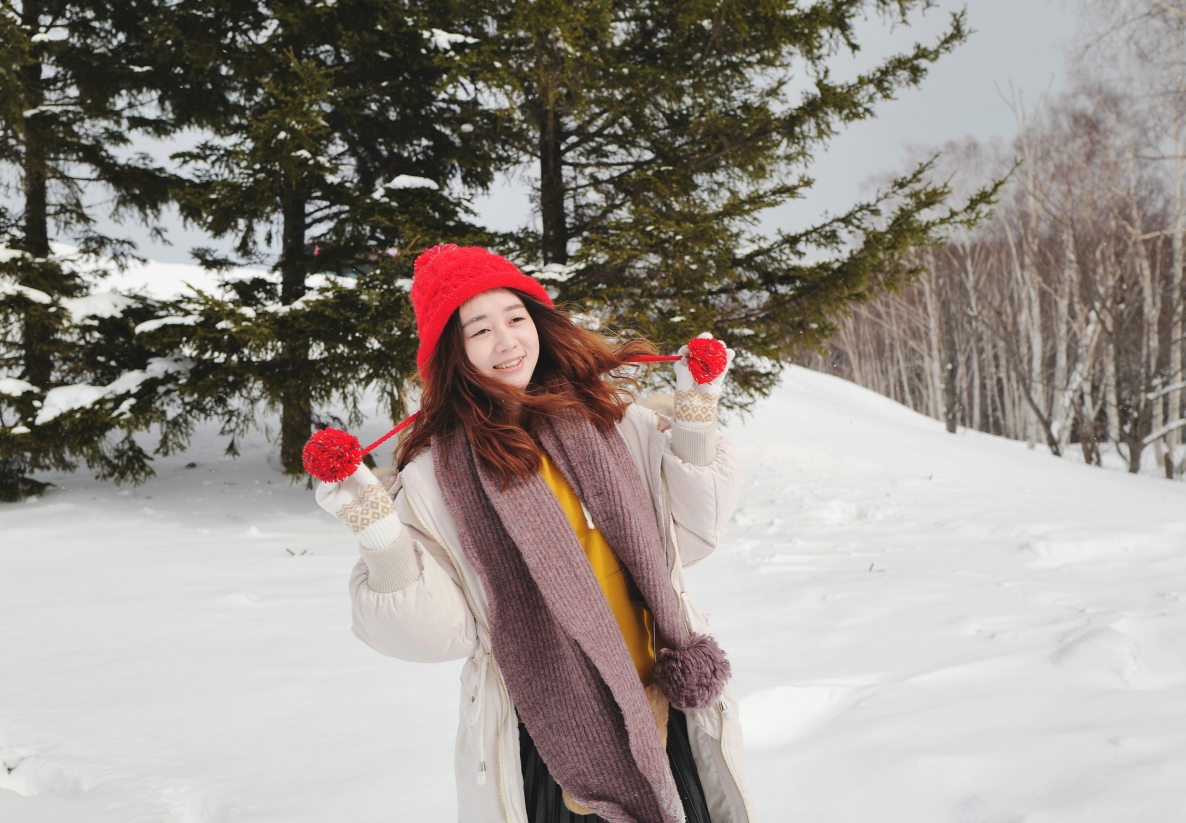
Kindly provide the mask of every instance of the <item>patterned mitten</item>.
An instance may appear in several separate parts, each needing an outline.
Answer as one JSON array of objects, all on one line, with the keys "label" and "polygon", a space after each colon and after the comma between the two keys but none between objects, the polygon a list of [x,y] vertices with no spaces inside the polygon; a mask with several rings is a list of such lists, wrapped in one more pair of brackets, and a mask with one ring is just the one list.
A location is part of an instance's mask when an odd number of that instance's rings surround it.
[{"label": "patterned mitten", "polygon": [[419,577],[420,569],[410,538],[403,526],[386,488],[365,465],[360,465],[352,475],[339,483],[320,483],[316,490],[316,500],[321,507],[348,525],[359,539],[369,574],[368,581],[371,589],[377,592],[396,592],[409,585]]},{"label": "patterned mitten", "polygon": [[[684,345],[679,352],[685,358],[675,363],[676,385],[674,423],[672,430],[672,448],[676,455],[683,461],[700,466],[709,465],[715,457],[715,432],[718,402],[726,375],[734,357],[734,350],[726,349],[728,361],[724,371],[708,384],[697,384],[687,364],[688,347]],[[712,334],[705,332],[698,337],[711,338]]]}]

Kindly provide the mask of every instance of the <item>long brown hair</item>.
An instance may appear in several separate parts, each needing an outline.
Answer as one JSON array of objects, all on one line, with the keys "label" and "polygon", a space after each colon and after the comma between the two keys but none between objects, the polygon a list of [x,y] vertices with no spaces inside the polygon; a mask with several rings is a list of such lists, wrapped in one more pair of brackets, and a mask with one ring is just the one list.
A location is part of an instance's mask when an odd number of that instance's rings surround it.
[{"label": "long brown hair", "polygon": [[[463,428],[478,458],[500,475],[505,488],[515,478],[526,480],[539,471],[541,449],[532,432],[540,419],[563,412],[580,414],[604,432],[621,420],[631,399],[623,384],[632,380],[619,371],[633,357],[656,354],[652,343],[638,338],[614,347],[601,335],[575,325],[567,312],[544,305],[515,290],[538,329],[539,359],[527,389],[513,387],[482,374],[471,363],[465,351],[458,311],[453,313],[440,338],[423,381],[420,414],[402,435],[395,453],[399,470],[430,445],[433,436]],[[519,409],[517,420],[509,409]]]}]

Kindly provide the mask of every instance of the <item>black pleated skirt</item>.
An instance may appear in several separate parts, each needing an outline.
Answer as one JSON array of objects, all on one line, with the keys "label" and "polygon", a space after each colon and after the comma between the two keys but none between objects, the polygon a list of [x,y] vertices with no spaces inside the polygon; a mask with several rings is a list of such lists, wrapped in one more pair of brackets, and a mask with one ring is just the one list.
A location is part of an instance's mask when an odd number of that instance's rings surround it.
[{"label": "black pleated skirt", "polygon": [[[596,814],[582,815],[573,814],[564,804],[561,789],[549,772],[525,726],[519,725],[521,760],[524,782],[528,823],[606,823]],[[675,708],[670,708],[669,715],[667,749],[669,761],[688,823],[711,823],[701,783],[692,754],[685,715]]]}]

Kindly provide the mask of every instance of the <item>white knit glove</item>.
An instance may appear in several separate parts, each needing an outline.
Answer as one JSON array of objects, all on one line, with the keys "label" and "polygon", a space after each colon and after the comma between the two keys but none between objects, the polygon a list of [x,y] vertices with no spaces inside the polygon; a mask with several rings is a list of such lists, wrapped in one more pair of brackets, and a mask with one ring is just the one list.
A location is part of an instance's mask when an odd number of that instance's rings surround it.
[{"label": "white knit glove", "polygon": [[[701,466],[710,464],[715,457],[715,443],[713,435],[716,427],[717,408],[724,381],[735,355],[733,349],[727,349],[727,362],[725,370],[709,384],[697,384],[687,365],[688,346],[684,346],[678,351],[684,358],[674,364],[676,379],[675,406],[673,432],[673,450],[681,460]],[[701,333],[700,338],[713,338],[710,332]]]},{"label": "white knit glove", "polygon": [[322,483],[317,486],[315,497],[320,506],[348,525],[358,537],[363,548],[372,551],[387,548],[399,538],[404,529],[386,489],[365,465],[360,465],[352,475],[339,483]]},{"label": "white knit glove", "polygon": [[393,593],[408,587],[420,577],[421,569],[409,533],[404,529],[388,490],[365,465],[360,465],[352,475],[339,483],[320,483],[314,496],[320,506],[348,525],[359,538],[363,557],[368,569],[368,586],[373,592]]}]

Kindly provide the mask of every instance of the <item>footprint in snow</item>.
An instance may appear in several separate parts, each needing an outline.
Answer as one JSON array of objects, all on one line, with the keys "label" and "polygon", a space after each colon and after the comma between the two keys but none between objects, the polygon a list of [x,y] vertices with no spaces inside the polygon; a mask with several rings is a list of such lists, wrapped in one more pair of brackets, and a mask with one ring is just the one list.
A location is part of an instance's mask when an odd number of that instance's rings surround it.
[{"label": "footprint in snow", "polygon": [[1141,644],[1132,636],[1111,626],[1096,626],[1077,630],[1066,635],[1052,657],[1053,664],[1070,673],[1085,684],[1108,686],[1116,686],[1118,680],[1125,685],[1131,686],[1142,654]]}]

